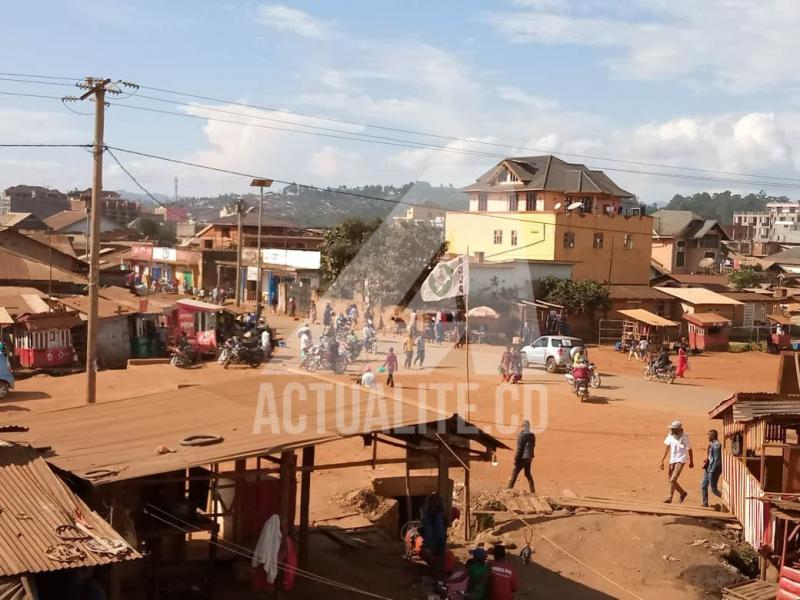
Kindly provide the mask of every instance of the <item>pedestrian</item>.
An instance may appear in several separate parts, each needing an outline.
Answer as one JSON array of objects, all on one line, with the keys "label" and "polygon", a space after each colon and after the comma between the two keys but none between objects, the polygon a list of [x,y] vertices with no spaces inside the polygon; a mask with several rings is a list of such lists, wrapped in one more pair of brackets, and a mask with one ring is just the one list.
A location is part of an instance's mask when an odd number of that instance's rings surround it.
[{"label": "pedestrian", "polygon": [[416,334],[417,318],[417,313],[415,310],[411,310],[409,318],[409,332],[412,334]]},{"label": "pedestrian", "polygon": [[310,303],[308,314],[311,324],[317,324],[317,310],[316,303],[312,300]]},{"label": "pedestrian", "polygon": [[679,502],[683,503],[688,493],[680,485],[678,481],[683,469],[687,462],[690,469],[694,467],[693,453],[689,439],[680,421],[673,421],[670,425],[670,431],[664,441],[665,448],[660,465],[661,470],[665,469],[665,460],[669,457],[668,475],[669,479],[669,494],[663,502],[672,503],[675,492],[679,493]]},{"label": "pedestrian", "polygon": [[270,298],[270,302],[273,314],[277,314],[278,308],[278,299],[277,295],[272,295]]},{"label": "pedestrian", "polygon": [[488,556],[486,550],[482,547],[478,547],[470,551],[471,557],[465,564],[468,576],[468,580],[467,591],[469,600],[487,600],[489,597],[488,593],[490,576],[490,569],[487,560]]},{"label": "pedestrian", "polygon": [[501,357],[499,368],[500,373],[502,381],[508,382],[511,376],[512,346],[507,346],[506,350]]},{"label": "pedestrian", "polygon": [[323,314],[323,325],[326,327],[333,325],[333,316],[334,312],[330,302],[327,302]]},{"label": "pedestrian", "polygon": [[676,373],[676,377],[683,378],[685,373],[689,369],[688,360],[688,356],[686,347],[682,342],[678,347],[678,361]]},{"label": "pedestrian", "polygon": [[708,432],[708,438],[709,444],[707,452],[707,456],[703,463],[704,474],[701,486],[702,504],[705,508],[709,506],[708,499],[708,489],[710,485],[711,490],[717,497],[721,497],[721,493],[718,488],[718,483],[722,472],[721,455],[722,446],[718,438],[718,431],[713,429]]},{"label": "pedestrian", "polygon": [[489,593],[490,600],[513,600],[514,594],[518,591],[519,587],[517,574],[513,565],[506,561],[506,550],[503,545],[499,544],[494,547],[492,552],[494,560],[490,562]]},{"label": "pedestrian", "polygon": [[269,360],[272,351],[270,331],[269,327],[265,324],[263,324],[263,330],[262,328],[260,343],[261,341],[261,347],[265,360]]},{"label": "pedestrian", "polygon": [[420,368],[423,368],[425,356],[425,337],[421,334],[416,341],[416,354],[413,363],[415,366],[418,362]]},{"label": "pedestrian", "polygon": [[435,340],[437,344],[441,344],[444,339],[444,327],[443,323],[441,319],[441,313],[437,313],[440,317],[435,323],[434,328],[434,332]]},{"label": "pedestrian", "polygon": [[466,339],[466,327],[463,321],[460,320],[455,323],[455,335],[456,339],[455,348],[460,349],[464,347]]},{"label": "pedestrian", "polygon": [[448,524],[442,499],[437,492],[433,492],[426,497],[421,516],[421,531],[423,539],[422,556],[431,568],[435,580],[440,581],[444,573],[444,558],[446,550]]},{"label": "pedestrian", "polygon": [[404,341],[404,345],[403,347],[405,355],[404,368],[410,370],[412,366],[412,360],[415,347],[415,343],[414,341],[413,334],[410,330],[407,337]]},{"label": "pedestrian", "polygon": [[511,353],[510,370],[510,377],[509,379],[512,384],[516,384],[521,383],[523,366],[522,357],[522,352],[520,348],[514,348]]},{"label": "pedestrian", "polygon": [[366,323],[367,322],[371,322],[375,319],[374,318],[373,308],[371,304],[368,304],[365,310],[365,315],[364,315]]},{"label": "pedestrian", "polygon": [[361,377],[360,382],[363,388],[371,389],[374,388],[376,384],[376,379],[374,374],[372,371],[372,367],[368,365],[365,370]]},{"label": "pedestrian", "polygon": [[395,385],[393,376],[395,371],[397,370],[398,364],[397,356],[394,352],[393,348],[389,348],[388,353],[383,365],[387,372],[387,385],[393,388]]},{"label": "pedestrian", "polygon": [[514,467],[508,487],[508,489],[513,489],[519,474],[522,471],[528,482],[531,494],[535,494],[535,486],[531,471],[532,462],[534,458],[536,440],[535,435],[530,429],[530,421],[524,420],[522,429],[517,436],[517,445],[514,460]]}]

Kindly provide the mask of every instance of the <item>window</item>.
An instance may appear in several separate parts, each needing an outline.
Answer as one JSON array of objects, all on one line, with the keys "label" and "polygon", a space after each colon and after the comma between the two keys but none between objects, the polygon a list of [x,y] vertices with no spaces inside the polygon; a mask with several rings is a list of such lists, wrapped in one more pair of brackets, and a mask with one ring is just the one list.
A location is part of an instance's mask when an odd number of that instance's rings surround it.
[{"label": "window", "polygon": [[535,347],[547,347],[549,338],[547,337],[542,337],[535,340],[535,341],[533,345]]},{"label": "window", "polygon": [[512,172],[507,170],[501,175],[500,180],[502,182],[511,183],[519,181],[518,177]]},{"label": "window", "polygon": [[508,206],[508,210],[512,212],[517,211],[518,211],[518,199],[516,194],[515,193],[509,195]]},{"label": "window", "polygon": [[493,240],[495,245],[497,245],[502,244],[503,240],[503,231],[498,229],[499,230],[494,230],[493,235]]},{"label": "window", "polygon": [[536,211],[536,193],[527,192],[526,195],[526,206],[525,211]]},{"label": "window", "polygon": [[485,256],[484,252],[475,252],[474,255],[478,263],[483,263],[484,261],[484,256]]},{"label": "window", "polygon": [[625,233],[623,239],[623,248],[626,250],[632,250],[634,245],[634,241],[633,234],[629,233]]},{"label": "window", "polygon": [[565,232],[563,239],[563,248],[574,248],[575,244],[575,236],[573,232]]},{"label": "window", "polygon": [[594,233],[593,238],[593,248],[596,249],[602,249],[603,247],[603,233]]},{"label": "window", "polygon": [[488,197],[486,193],[478,193],[478,205],[477,210],[483,212],[487,211],[488,205]]},{"label": "window", "polygon": [[510,235],[510,245],[515,246],[518,244],[517,230],[511,230]]},{"label": "window", "polygon": [[203,240],[203,245],[204,249],[212,249],[213,247],[213,240],[211,239],[207,239]]},{"label": "window", "polygon": [[675,266],[678,267],[685,267],[685,251],[683,250],[679,250],[676,252],[675,261]]}]

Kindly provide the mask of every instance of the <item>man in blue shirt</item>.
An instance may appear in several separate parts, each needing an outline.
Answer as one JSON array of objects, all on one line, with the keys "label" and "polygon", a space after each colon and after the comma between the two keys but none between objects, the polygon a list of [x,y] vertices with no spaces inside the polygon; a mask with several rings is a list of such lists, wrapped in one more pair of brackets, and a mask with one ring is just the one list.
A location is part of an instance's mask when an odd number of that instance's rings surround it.
[{"label": "man in blue shirt", "polygon": [[708,499],[708,488],[711,487],[711,491],[717,496],[721,496],[718,486],[718,482],[722,472],[721,455],[721,444],[718,438],[718,432],[713,429],[708,432],[709,445],[706,458],[703,465],[704,474],[701,486],[702,504],[705,508],[709,506]]}]

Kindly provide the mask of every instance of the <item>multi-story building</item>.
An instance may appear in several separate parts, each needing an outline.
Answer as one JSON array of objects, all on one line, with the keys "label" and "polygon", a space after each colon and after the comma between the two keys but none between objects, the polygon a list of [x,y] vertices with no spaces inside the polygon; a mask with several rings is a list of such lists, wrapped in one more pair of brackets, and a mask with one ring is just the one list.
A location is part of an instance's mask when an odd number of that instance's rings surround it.
[{"label": "multi-story building", "polygon": [[23,213],[31,213],[39,219],[45,219],[70,207],[67,195],[57,190],[39,186],[17,185],[8,188],[0,193],[0,214],[12,212]]},{"label": "multi-story building", "polygon": [[728,235],[716,220],[705,219],[690,211],[660,210],[653,213],[652,259],[668,272],[680,274],[719,269],[721,257],[722,241],[728,241]]},{"label": "multi-story building", "polygon": [[418,204],[408,207],[403,215],[398,215],[393,217],[395,222],[427,222],[435,224],[441,227],[444,223],[446,211],[445,209],[434,206]]},{"label": "multi-story building", "polygon": [[733,225],[739,229],[744,228],[747,240],[755,244],[765,244],[771,242],[800,243],[800,202],[771,202],[766,205],[766,211],[736,212],[733,217]]},{"label": "multi-story building", "polygon": [[651,217],[625,214],[625,200],[635,197],[614,183],[605,173],[579,164],[568,163],[553,156],[506,158],[462,191],[469,193],[469,212],[447,212],[445,228],[448,252],[462,254],[468,251],[474,261],[499,263],[523,259],[534,263],[549,262],[572,263],[572,278],[619,284],[647,284],[649,280],[652,221]]},{"label": "multi-story building", "polygon": [[[101,194],[101,207],[103,216],[104,216],[124,227],[140,216],[141,210],[140,203],[135,201],[123,199],[118,192],[103,190]],[[92,204],[92,190],[89,188],[81,191],[77,190],[70,192],[68,196],[70,204],[69,208],[73,211],[79,211],[88,212]]]}]

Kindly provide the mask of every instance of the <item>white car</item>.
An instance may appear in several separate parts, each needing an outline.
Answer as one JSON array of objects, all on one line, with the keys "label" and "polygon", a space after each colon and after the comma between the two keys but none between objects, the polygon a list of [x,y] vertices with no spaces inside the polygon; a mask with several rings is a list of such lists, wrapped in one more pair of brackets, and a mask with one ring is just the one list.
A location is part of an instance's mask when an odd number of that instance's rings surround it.
[{"label": "white car", "polygon": [[531,344],[522,347],[523,361],[523,366],[544,366],[548,372],[553,373],[560,368],[566,368],[572,361],[574,354],[580,349],[586,359],[588,354],[584,342],[579,338],[564,336],[543,336],[538,338]]}]

